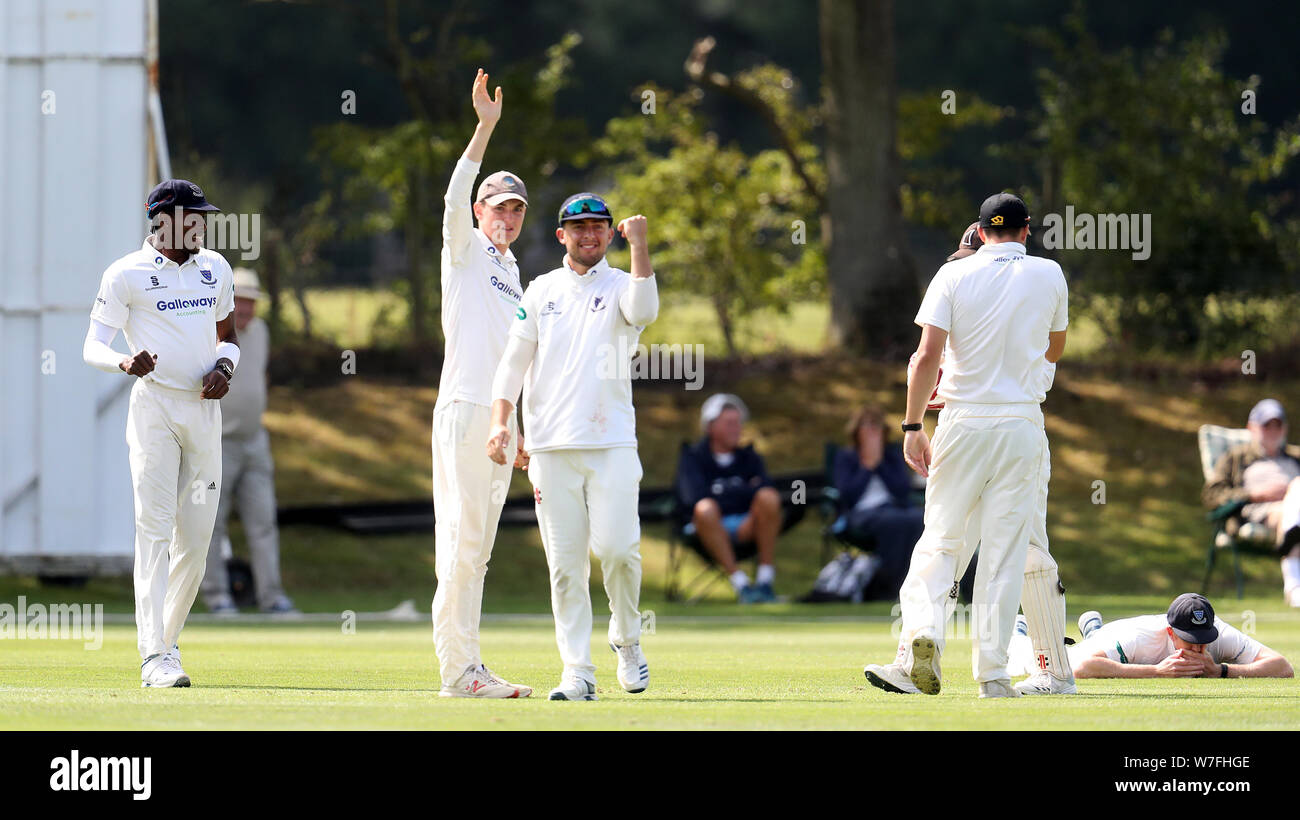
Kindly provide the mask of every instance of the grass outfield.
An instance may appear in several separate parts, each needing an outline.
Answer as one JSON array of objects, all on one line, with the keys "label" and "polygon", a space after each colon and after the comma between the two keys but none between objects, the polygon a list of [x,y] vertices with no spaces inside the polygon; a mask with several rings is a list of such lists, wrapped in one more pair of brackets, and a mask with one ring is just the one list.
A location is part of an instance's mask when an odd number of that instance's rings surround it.
[{"label": "grass outfield", "polygon": [[[140,690],[133,627],[123,622],[106,625],[102,649],[90,652],[71,640],[25,640],[6,647],[0,660],[0,729],[1047,729],[1051,730],[1162,729],[1300,729],[1300,701],[1294,680],[1200,680],[1080,681],[1080,696],[980,702],[969,672],[970,641],[956,639],[948,645],[945,690],[937,697],[888,695],[867,685],[860,670],[864,663],[890,660],[895,646],[888,619],[757,617],[657,617],[656,632],[643,640],[652,671],[651,689],[640,695],[624,694],[614,679],[612,653],[599,641],[603,618],[596,621],[599,703],[551,703],[544,696],[558,678],[559,666],[549,618],[488,617],[482,639],[484,656],[503,674],[541,690],[531,699],[506,703],[439,699],[428,625],[357,622],[355,635],[332,623],[193,623],[184,631],[185,666],[196,685],[184,690]],[[1293,659],[1300,657],[1300,619],[1282,608],[1256,612],[1257,637]]]}]

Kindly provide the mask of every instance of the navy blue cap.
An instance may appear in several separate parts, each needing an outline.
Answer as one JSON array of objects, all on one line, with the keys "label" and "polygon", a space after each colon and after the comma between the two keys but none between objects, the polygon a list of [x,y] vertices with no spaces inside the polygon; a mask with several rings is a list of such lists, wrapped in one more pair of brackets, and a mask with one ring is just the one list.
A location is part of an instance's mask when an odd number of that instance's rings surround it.
[{"label": "navy blue cap", "polygon": [[1167,613],[1167,620],[1174,633],[1187,642],[1195,644],[1210,644],[1218,638],[1220,632],[1215,624],[1215,612],[1208,599],[1198,593],[1184,593],[1176,598],[1171,604]]},{"label": "navy blue cap", "polygon": [[606,219],[613,223],[613,216],[607,204],[602,198],[591,192],[582,192],[571,196],[566,199],[559,210],[559,222],[579,220],[593,218]]},{"label": "navy blue cap", "polygon": [[163,209],[172,210],[179,208],[196,211],[217,212],[221,209],[208,203],[202,190],[198,185],[183,179],[169,179],[161,182],[150,191],[146,204],[147,217],[151,219]]}]

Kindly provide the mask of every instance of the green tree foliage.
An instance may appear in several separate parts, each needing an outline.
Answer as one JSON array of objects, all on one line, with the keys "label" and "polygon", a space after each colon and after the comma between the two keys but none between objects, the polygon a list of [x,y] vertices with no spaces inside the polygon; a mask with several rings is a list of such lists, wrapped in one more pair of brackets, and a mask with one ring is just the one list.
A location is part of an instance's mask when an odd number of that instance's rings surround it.
[{"label": "green tree foliage", "polygon": [[[1294,284],[1297,204],[1292,192],[1276,193],[1277,182],[1293,171],[1300,140],[1295,120],[1275,130],[1242,109],[1244,91],[1260,94],[1260,77],[1242,80],[1224,75],[1221,64],[1227,38],[1217,32],[1178,43],[1167,30],[1149,50],[1104,51],[1087,31],[1081,11],[1068,16],[1063,32],[1040,32],[1036,38],[1055,55],[1050,67],[1037,70],[1041,104],[1032,135],[1044,179],[1032,213],[1062,212],[1070,204],[1080,213],[1134,213],[1151,215],[1150,259],[1132,260],[1130,251],[1064,250],[1059,256],[1085,306],[1092,300],[1119,350],[1193,351],[1223,356],[1227,346],[1251,337],[1250,315],[1207,309],[1219,297],[1243,293],[1275,294]],[[1288,104],[1269,98],[1268,105]]]},{"label": "green tree foliage", "polygon": [[[410,337],[418,349],[437,347],[438,328],[442,195],[452,167],[474,131],[475,121],[468,97],[474,73],[471,57],[480,56],[481,46],[470,38],[456,52],[440,52],[417,57],[404,40],[391,47],[399,55],[397,79],[412,97],[413,118],[389,127],[370,127],[345,121],[317,129],[312,158],[325,179],[320,201],[333,206],[305,208],[302,218],[328,220],[328,227],[347,239],[399,232],[405,245],[407,271],[398,289],[409,302]],[[571,52],[582,40],[571,32],[544,52],[540,61],[518,61],[491,73],[491,83],[506,88],[505,113],[488,150],[506,166],[528,174],[534,193],[542,189],[532,169],[548,178],[562,162],[573,162],[572,146],[583,144],[583,125],[556,114],[556,97],[566,85]],[[449,91],[439,107],[418,103],[425,98],[442,101],[424,86],[447,71],[465,79],[459,95]],[[426,39],[417,31],[409,36],[412,44]]]},{"label": "green tree foliage", "polygon": [[[617,216],[643,212],[649,219],[653,259],[664,290],[704,294],[713,306],[730,355],[736,354],[735,335],[739,323],[760,307],[786,310],[791,302],[825,295],[825,265],[818,237],[816,202],[785,150],[770,149],[750,154],[734,144],[722,144],[698,111],[703,94],[698,88],[680,95],[649,85],[655,105],[650,113],[640,89],[635,99],[645,112],[612,119],[595,146],[596,155],[613,171],[614,185],[610,199]],[[806,135],[811,115],[795,105],[795,86],[788,73],[773,66],[760,66],[736,78],[764,95],[793,134]],[[815,145],[803,137],[796,141],[804,173],[821,185],[824,174]]]}]

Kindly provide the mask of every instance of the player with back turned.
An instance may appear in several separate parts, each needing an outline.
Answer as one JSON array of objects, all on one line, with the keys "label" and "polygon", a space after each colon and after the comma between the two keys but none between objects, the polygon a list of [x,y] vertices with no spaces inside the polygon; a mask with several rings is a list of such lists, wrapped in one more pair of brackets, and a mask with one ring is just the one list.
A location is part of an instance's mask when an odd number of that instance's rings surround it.
[{"label": "player with back turned", "polygon": [[[192,682],[181,666],[178,639],[201,583],[222,486],[221,415],[218,399],[225,395],[240,357],[233,313],[233,273],[223,256],[202,247],[204,213],[220,210],[208,203],[200,187],[184,180],[166,180],[150,191],[145,208],[152,229],[141,248],[118,259],[103,274],[83,349],[83,360],[103,371],[137,377],[130,396],[126,434],[135,508],[135,554],[134,577],[138,639],[143,687],[187,687]],[[132,354],[127,357],[110,347],[120,329]]]},{"label": "player with back turned", "polygon": [[[940,659],[950,591],[959,577],[972,517],[979,516],[981,557],[976,571],[973,621],[979,646],[974,669],[982,697],[1018,697],[1022,692],[1009,684],[1007,652],[1019,606],[1040,484],[1045,478],[1048,449],[1040,404],[1045,397],[1040,359],[1056,363],[1065,349],[1068,291],[1058,264],[1025,254],[1030,215],[1022,200],[1012,194],[995,194],[981,205],[979,231],[984,244],[972,255],[943,265],[930,284],[915,321],[923,327],[903,424],[905,460],[920,474],[928,476],[924,532],[914,551],[910,570],[900,593],[902,633],[896,662],[876,668],[881,678],[905,677],[916,691],[937,695],[941,685]],[[937,396],[945,403],[932,446],[920,423],[946,346],[948,350]],[[1055,614],[1056,600],[1042,602]]]}]

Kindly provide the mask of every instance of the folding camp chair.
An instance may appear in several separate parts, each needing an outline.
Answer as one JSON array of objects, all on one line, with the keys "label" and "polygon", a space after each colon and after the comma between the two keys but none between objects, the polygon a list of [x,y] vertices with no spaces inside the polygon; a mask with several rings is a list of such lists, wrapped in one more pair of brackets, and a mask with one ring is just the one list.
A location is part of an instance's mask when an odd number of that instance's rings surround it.
[{"label": "folding camp chair", "polygon": [[[1218,552],[1223,549],[1231,550],[1238,598],[1244,596],[1244,578],[1241,566],[1241,554],[1275,555],[1276,534],[1272,528],[1255,522],[1242,522],[1240,512],[1247,502],[1237,501],[1221,505],[1206,516],[1214,528],[1207,550],[1205,574],[1201,589],[1207,593]],[[1220,427],[1213,425],[1201,425],[1197,435],[1199,453],[1205,481],[1209,481],[1219,459],[1231,448],[1251,441],[1249,430]]]},{"label": "folding camp chair", "polygon": [[[665,598],[671,601],[685,600],[688,604],[696,604],[720,581],[726,581],[727,577],[708,552],[695,532],[691,521],[693,511],[680,501],[675,478],[674,482],[673,503],[668,535],[669,557],[665,587]],[[783,493],[781,533],[785,533],[802,519],[805,512],[805,505],[790,503]],[[679,583],[679,575],[684,571],[688,552],[694,552],[707,566],[684,584]],[[732,546],[737,562],[757,559],[757,545],[753,541],[733,542]],[[692,443],[683,441],[680,448],[677,475],[680,475],[680,462]]]}]

